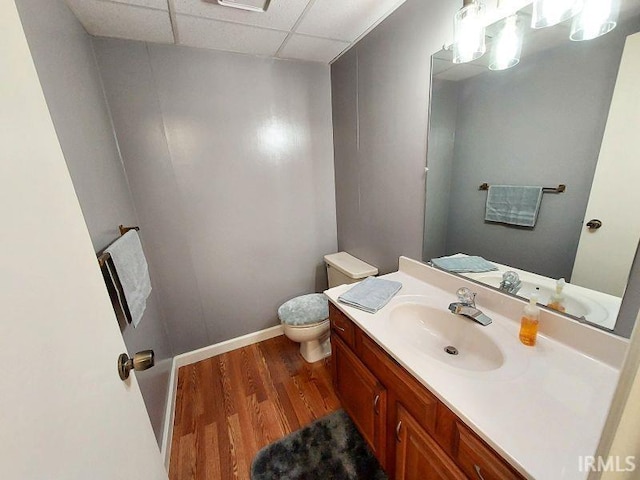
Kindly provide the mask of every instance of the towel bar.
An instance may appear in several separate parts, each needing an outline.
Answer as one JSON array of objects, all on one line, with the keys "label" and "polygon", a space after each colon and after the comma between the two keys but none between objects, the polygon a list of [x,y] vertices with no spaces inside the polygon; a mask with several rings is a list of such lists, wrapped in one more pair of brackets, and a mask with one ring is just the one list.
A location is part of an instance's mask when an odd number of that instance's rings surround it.
[{"label": "towel bar", "polygon": [[141,229],[137,226],[129,227],[125,227],[125,226],[121,224],[119,227],[120,234],[123,235],[129,231],[130,230],[134,230],[138,231]]},{"label": "towel bar", "polygon": [[[103,253],[97,257],[100,267],[104,267],[106,265],[106,261],[111,258],[109,253]],[[122,226],[124,225],[119,225],[119,229],[121,236],[128,232],[130,230],[134,230],[138,231],[141,229],[137,226],[129,227]]]},{"label": "towel bar", "polygon": [[[128,305],[124,296],[124,292],[113,263],[109,264],[108,262],[111,258],[110,254],[105,252],[97,256],[97,258],[114,310],[122,330],[124,326],[123,322],[130,324],[132,320]],[[123,235],[130,230],[134,230],[139,231],[139,226],[127,227],[119,225],[120,234]]]},{"label": "towel bar", "polygon": [[[564,184],[560,184],[556,187],[543,187],[543,192],[546,193],[562,193],[566,191],[566,185]],[[485,191],[489,189],[489,185],[488,183],[484,183],[479,186],[479,190],[484,191]]]}]

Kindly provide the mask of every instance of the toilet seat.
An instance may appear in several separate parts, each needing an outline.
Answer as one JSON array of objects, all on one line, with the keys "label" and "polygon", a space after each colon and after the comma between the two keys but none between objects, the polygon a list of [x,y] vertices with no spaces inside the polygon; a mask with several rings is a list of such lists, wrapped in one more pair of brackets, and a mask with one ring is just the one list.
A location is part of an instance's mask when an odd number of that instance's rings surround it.
[{"label": "toilet seat", "polygon": [[329,317],[328,302],[328,298],[323,294],[314,293],[300,296],[293,298],[281,305],[278,310],[278,317],[283,324],[295,327],[299,327],[316,325],[324,321]]}]

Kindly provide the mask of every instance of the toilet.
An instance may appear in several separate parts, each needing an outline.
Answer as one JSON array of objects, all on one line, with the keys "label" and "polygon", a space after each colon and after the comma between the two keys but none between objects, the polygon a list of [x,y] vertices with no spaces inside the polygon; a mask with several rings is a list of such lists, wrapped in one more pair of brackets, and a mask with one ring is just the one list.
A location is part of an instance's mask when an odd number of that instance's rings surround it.
[{"label": "toilet", "polygon": [[[312,363],[323,359],[331,354],[331,348],[329,340],[330,325],[329,321],[328,300],[323,293],[315,293],[296,297],[284,303],[278,310],[278,316],[283,326],[284,334],[293,341],[300,343],[300,352],[305,361]],[[327,271],[329,288],[344,284],[349,284],[357,282],[369,276],[375,276],[378,272],[377,268],[358,259],[345,252],[340,252],[324,256]]]}]

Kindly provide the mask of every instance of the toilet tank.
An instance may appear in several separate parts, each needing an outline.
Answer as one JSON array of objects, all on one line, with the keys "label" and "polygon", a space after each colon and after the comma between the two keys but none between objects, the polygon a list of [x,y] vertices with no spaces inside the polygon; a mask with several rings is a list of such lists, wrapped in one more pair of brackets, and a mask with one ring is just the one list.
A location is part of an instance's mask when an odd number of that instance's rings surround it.
[{"label": "toilet tank", "polygon": [[348,284],[356,282],[369,276],[374,276],[378,274],[377,268],[361,260],[356,258],[345,252],[336,253],[324,256],[328,277],[328,284],[329,288],[344,284]]}]

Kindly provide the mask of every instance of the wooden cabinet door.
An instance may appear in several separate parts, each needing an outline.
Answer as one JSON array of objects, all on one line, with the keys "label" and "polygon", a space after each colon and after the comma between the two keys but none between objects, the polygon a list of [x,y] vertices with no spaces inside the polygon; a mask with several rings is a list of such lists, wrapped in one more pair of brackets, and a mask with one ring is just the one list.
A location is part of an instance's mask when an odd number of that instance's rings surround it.
[{"label": "wooden cabinet door", "polygon": [[400,403],[396,403],[397,408],[396,415],[397,420],[396,431],[396,451],[395,480],[466,480],[466,476],[462,472],[438,445],[435,441],[403,407]]},{"label": "wooden cabinet door", "polygon": [[385,388],[370,371],[366,368],[349,348],[336,336],[332,336],[332,363],[335,389],[344,409],[349,415],[371,448],[383,467],[385,467],[386,413],[387,397]]}]

